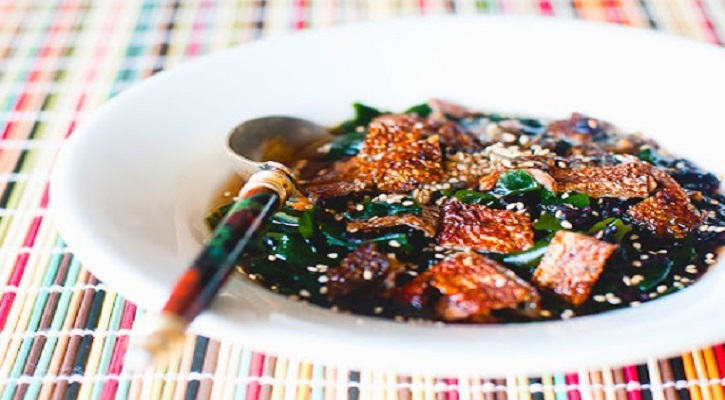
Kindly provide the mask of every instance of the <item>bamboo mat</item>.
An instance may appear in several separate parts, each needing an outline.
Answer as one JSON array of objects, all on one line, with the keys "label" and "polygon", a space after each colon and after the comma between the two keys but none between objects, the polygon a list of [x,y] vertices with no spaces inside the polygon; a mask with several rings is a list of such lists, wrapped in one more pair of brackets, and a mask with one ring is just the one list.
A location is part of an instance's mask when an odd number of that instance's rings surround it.
[{"label": "bamboo mat", "polygon": [[575,371],[538,377],[506,376],[491,380],[472,377],[437,379],[427,376],[394,376],[371,370],[351,371],[299,360],[266,356],[232,344],[189,335],[183,349],[158,369],[135,376],[124,368],[123,359],[133,321],[143,312],[93,277],[68,250],[56,231],[52,215],[47,213],[49,175],[56,153],[77,124],[109,98],[146,77],[183,61],[266,36],[321,26],[422,14],[535,14],[609,22],[662,30],[721,45],[725,40],[725,0],[418,0],[412,1],[260,0],[195,1],[107,0],[0,1],[0,249],[0,400],[45,398],[278,399],[398,398],[405,399],[662,399],[725,400],[725,347],[721,345],[703,349],[684,349],[681,357],[649,361],[642,365]]}]

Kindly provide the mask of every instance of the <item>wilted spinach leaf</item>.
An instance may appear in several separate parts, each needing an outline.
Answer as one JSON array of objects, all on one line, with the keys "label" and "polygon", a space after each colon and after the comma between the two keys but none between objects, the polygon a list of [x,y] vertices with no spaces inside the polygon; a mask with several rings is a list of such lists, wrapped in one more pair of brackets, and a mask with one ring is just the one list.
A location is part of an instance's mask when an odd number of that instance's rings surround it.
[{"label": "wilted spinach leaf", "polygon": [[550,213],[544,212],[537,221],[533,224],[533,228],[536,230],[555,232],[562,229],[561,224],[562,221],[558,219]]},{"label": "wilted spinach leaf", "polygon": [[472,190],[468,190],[464,189],[455,191],[450,189],[442,192],[445,196],[455,198],[466,204],[480,204],[489,205],[495,201],[496,197],[489,193]]},{"label": "wilted spinach leaf", "polygon": [[538,241],[532,248],[527,250],[509,254],[503,257],[501,261],[508,265],[516,267],[527,268],[531,269],[537,267],[541,259],[548,250],[549,242],[547,241]]},{"label": "wilted spinach leaf", "polygon": [[618,218],[608,218],[594,224],[587,232],[590,235],[594,234],[601,231],[613,231],[613,233],[605,232],[610,234],[617,242],[621,242],[626,235],[632,230],[632,226],[628,225]]},{"label": "wilted spinach leaf", "polygon": [[495,194],[503,196],[514,194],[520,194],[541,189],[541,186],[530,174],[523,170],[508,170],[502,172],[493,190]]},{"label": "wilted spinach leaf", "polygon": [[233,203],[228,203],[219,207],[206,217],[206,223],[210,229],[214,230],[225,216],[227,212],[231,209]]},{"label": "wilted spinach leaf", "polygon": [[411,107],[404,111],[404,114],[417,114],[419,117],[424,118],[428,117],[432,111],[431,107],[426,103],[420,103],[422,104],[415,105]]},{"label": "wilted spinach leaf", "polygon": [[353,103],[354,115],[352,119],[343,122],[339,125],[331,130],[332,133],[337,135],[344,134],[358,133],[358,127],[362,127],[364,128],[375,118],[386,113],[375,108],[357,102]]},{"label": "wilted spinach leaf", "polygon": [[329,150],[322,159],[326,161],[332,161],[347,157],[351,157],[357,154],[362,149],[366,133],[364,132],[354,132],[350,133],[346,133],[336,137],[329,144]]},{"label": "wilted spinach leaf", "polygon": [[368,197],[360,203],[364,209],[360,210],[352,210],[344,214],[347,219],[354,220],[368,219],[374,217],[391,216],[401,214],[408,214],[421,215],[422,210],[419,204],[412,198],[408,197],[404,197],[400,202],[389,203],[385,201],[380,201],[372,202]]}]

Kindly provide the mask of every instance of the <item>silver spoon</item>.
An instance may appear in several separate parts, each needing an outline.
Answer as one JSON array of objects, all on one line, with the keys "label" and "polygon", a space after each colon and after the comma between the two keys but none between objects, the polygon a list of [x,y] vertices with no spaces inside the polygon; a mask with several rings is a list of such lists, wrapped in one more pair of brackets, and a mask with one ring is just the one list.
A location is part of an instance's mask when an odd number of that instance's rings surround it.
[{"label": "silver spoon", "polygon": [[253,237],[266,222],[285,202],[289,197],[301,195],[296,188],[294,173],[287,166],[303,151],[332,138],[327,130],[309,121],[292,117],[275,116],[249,120],[237,126],[228,136],[227,149],[234,162],[237,172],[245,182],[236,200],[193,263],[177,281],[160,313],[149,313],[136,323],[126,361],[133,368],[137,370],[148,367],[154,359],[183,341],[187,326],[202,312],[207,309],[231,273]]}]

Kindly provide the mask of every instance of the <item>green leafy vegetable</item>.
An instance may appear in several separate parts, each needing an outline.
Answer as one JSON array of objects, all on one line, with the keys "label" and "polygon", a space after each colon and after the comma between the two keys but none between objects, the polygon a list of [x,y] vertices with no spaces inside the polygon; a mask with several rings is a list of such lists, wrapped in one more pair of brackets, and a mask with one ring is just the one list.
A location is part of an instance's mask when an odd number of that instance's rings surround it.
[{"label": "green leafy vegetable", "polygon": [[656,163],[660,158],[660,156],[657,151],[651,148],[646,148],[642,150],[641,150],[638,155],[637,155],[640,160],[643,161],[647,162],[651,164],[656,164]]},{"label": "green leafy vegetable", "polygon": [[348,219],[354,220],[367,219],[375,217],[391,216],[401,214],[408,214],[421,215],[422,210],[419,204],[412,198],[408,197],[404,197],[400,202],[389,203],[384,201],[379,201],[373,202],[367,197],[361,204],[363,208],[362,210],[355,210],[347,212],[345,215]]},{"label": "green leafy vegetable", "polygon": [[628,225],[618,218],[608,218],[594,224],[587,232],[587,234],[592,235],[598,232],[610,229],[614,229],[614,238],[617,242],[621,242],[624,238],[632,229],[631,225]]},{"label": "green leafy vegetable", "polygon": [[579,208],[584,208],[592,204],[588,195],[574,192],[568,192],[562,195],[558,195],[546,189],[542,189],[541,194],[541,202],[546,205],[569,204]]},{"label": "green leafy vegetable", "polygon": [[527,250],[509,254],[503,257],[501,261],[508,265],[516,267],[527,268],[531,269],[537,267],[541,259],[548,250],[549,242],[547,241],[538,241],[532,248]]},{"label": "green leafy vegetable", "polygon": [[386,113],[375,108],[357,102],[353,104],[354,114],[354,118],[346,121],[331,130],[332,133],[337,135],[341,134],[362,133],[358,131],[358,127],[366,128],[369,123],[375,118]]},{"label": "green leafy vegetable", "polygon": [[530,174],[523,170],[508,170],[501,173],[500,177],[493,190],[495,194],[503,196],[515,194],[520,194],[541,189],[541,186]]},{"label": "green leafy vegetable", "polygon": [[323,158],[326,161],[331,161],[340,159],[346,157],[350,157],[356,155],[362,149],[366,133],[364,132],[353,132],[339,135],[329,143],[329,150]]},{"label": "green leafy vegetable", "polygon": [[420,103],[422,104],[415,105],[411,107],[404,111],[404,114],[417,114],[419,117],[424,118],[428,117],[432,111],[431,107],[426,103]]},{"label": "green leafy vegetable", "polygon": [[299,219],[299,231],[302,237],[306,239],[310,238],[314,235],[314,231],[313,210],[304,211]]},{"label": "green leafy vegetable", "polygon": [[553,215],[547,212],[543,212],[538,220],[533,224],[533,228],[536,230],[555,232],[562,229],[561,224],[562,221],[558,219]]},{"label": "green leafy vegetable", "polygon": [[209,228],[213,230],[217,227],[222,220],[226,214],[232,207],[233,203],[228,203],[219,207],[206,217],[206,222]]},{"label": "green leafy vegetable", "polygon": [[672,269],[672,262],[668,261],[665,265],[658,265],[647,268],[642,268],[637,270],[637,274],[642,276],[644,279],[636,285],[638,289],[645,292],[653,290],[659,285],[666,281]]},{"label": "green leafy vegetable", "polygon": [[472,190],[460,190],[454,191],[450,189],[442,192],[445,196],[455,198],[466,204],[480,204],[489,205],[495,201],[496,197],[489,193]]},{"label": "green leafy vegetable", "polygon": [[579,208],[584,208],[589,206],[591,202],[589,196],[585,194],[570,192],[565,198],[561,196],[560,197],[563,203],[569,204]]}]

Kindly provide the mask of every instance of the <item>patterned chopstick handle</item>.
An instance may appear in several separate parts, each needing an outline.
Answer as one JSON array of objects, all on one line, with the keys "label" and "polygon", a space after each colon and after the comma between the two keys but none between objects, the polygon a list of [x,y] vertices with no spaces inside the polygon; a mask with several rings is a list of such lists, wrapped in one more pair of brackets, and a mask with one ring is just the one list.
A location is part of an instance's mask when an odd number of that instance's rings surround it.
[{"label": "patterned chopstick handle", "polygon": [[203,250],[176,283],[162,311],[173,313],[191,321],[209,305],[236,265],[256,233],[260,230],[268,216],[277,211],[280,204],[280,195],[269,187],[255,186],[235,202],[215,231]]},{"label": "patterned chopstick handle", "polygon": [[141,368],[148,365],[156,355],[166,351],[183,339],[187,325],[208,307],[232,272],[251,241],[264,225],[267,219],[278,210],[292,191],[293,187],[291,175],[287,169],[268,162],[266,169],[252,175],[240,192],[238,199],[225,216],[193,263],[177,281],[165,305],[160,314],[149,314],[135,327],[136,331],[131,344],[138,359],[135,363]]}]

